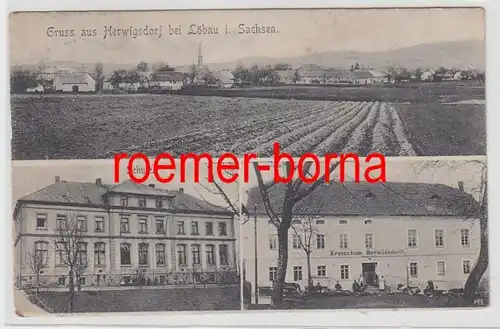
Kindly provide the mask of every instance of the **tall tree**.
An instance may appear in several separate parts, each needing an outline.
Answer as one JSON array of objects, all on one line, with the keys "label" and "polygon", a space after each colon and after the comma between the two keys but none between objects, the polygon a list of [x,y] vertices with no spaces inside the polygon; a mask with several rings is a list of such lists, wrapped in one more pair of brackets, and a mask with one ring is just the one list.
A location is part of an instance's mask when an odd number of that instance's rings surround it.
[{"label": "tall tree", "polygon": [[[311,264],[311,255],[313,251],[313,239],[314,235],[317,235],[318,231],[314,225],[315,216],[311,215],[304,216],[299,216],[292,220],[292,224],[291,226],[294,232],[294,238],[299,247],[303,250],[306,256],[308,290],[311,291],[313,287],[312,273]],[[321,243],[321,240],[316,239],[317,244]]]},{"label": "tall tree", "polygon": [[97,92],[101,90],[102,90],[103,86],[104,79],[103,70],[103,64],[101,63],[97,63],[95,66],[94,73],[94,77],[96,84],[96,90]]},{"label": "tall tree", "polygon": [[142,72],[147,72],[148,70],[148,63],[143,61],[141,61],[137,66],[137,68],[136,66],[137,71]]},{"label": "tall tree", "polygon": [[28,264],[31,270],[35,273],[36,279],[36,293],[39,294],[40,282],[40,275],[43,268],[47,267],[49,258],[48,254],[48,250],[38,249],[37,250],[35,246],[35,250],[31,252],[28,252]]},{"label": "tall tree", "polygon": [[75,287],[81,290],[81,277],[85,272],[88,266],[87,255],[87,243],[84,238],[87,230],[85,217],[77,218],[76,214],[71,214],[70,216],[60,217],[57,220],[57,231],[54,238],[54,242],[56,247],[56,252],[57,262],[68,267],[69,287],[70,296],[69,307],[70,312],[74,312],[75,294]]}]

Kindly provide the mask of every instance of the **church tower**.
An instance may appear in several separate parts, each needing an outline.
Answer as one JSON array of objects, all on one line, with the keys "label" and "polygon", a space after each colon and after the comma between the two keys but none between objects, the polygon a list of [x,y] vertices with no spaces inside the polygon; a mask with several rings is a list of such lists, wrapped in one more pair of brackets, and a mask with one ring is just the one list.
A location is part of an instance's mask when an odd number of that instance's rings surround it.
[{"label": "church tower", "polygon": [[203,63],[202,46],[202,42],[199,43],[198,52],[198,61],[197,66],[198,68],[202,68],[203,67]]}]

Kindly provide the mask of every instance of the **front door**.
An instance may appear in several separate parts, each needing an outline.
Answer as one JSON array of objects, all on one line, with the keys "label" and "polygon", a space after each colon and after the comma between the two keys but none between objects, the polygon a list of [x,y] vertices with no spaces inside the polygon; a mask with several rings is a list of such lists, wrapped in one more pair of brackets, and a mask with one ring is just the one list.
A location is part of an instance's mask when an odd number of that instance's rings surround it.
[{"label": "front door", "polygon": [[375,279],[376,271],[376,267],[377,263],[376,262],[373,262],[369,263],[362,263],[362,272],[366,285],[376,285]]},{"label": "front door", "polygon": [[72,85],[72,92],[79,92],[79,86],[78,85],[74,85],[73,87]]}]

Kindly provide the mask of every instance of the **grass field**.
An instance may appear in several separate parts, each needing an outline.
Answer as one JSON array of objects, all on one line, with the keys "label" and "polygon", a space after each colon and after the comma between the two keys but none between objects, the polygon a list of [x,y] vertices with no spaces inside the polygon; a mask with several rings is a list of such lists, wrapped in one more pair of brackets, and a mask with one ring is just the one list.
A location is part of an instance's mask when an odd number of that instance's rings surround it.
[{"label": "grass field", "polygon": [[[256,152],[261,156],[270,156],[274,141],[280,142],[282,150],[298,156],[309,151],[319,154],[334,152],[356,152],[361,156],[377,150],[387,156],[422,155],[485,155],[486,141],[485,106],[475,104],[446,104],[460,101],[484,99],[484,89],[476,86],[447,86],[435,86],[398,88],[382,87],[296,87],[291,91],[285,87],[245,90],[245,97],[213,97],[178,95],[13,95],[11,99],[12,107],[12,156],[14,160],[42,159],[109,158],[119,152],[142,152],[154,156],[161,152],[168,152],[174,155],[190,152],[208,152],[216,156],[226,151],[241,154],[245,152]],[[298,100],[292,96],[304,94],[314,100]],[[257,98],[253,93],[269,98]],[[226,92],[238,93],[237,89]],[[279,99],[285,96],[293,99]]]},{"label": "grass field", "polygon": [[[162,289],[113,290],[115,291],[76,292],[74,313],[78,313],[95,312],[99,313],[114,312],[140,312],[173,311],[214,310],[241,310],[240,297],[240,286],[230,286],[232,287],[214,288],[200,288]],[[69,292],[39,292],[38,297],[46,307],[48,307],[47,311],[55,313],[65,313],[69,312]]]}]

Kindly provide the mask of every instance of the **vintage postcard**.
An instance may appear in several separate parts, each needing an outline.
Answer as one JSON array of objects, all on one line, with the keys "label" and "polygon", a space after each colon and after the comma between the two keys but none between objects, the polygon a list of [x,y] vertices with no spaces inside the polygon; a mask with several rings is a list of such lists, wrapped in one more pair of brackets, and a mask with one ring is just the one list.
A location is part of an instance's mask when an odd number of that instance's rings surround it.
[{"label": "vintage postcard", "polygon": [[334,152],[354,152],[361,156],[378,151],[387,156],[486,155],[485,94],[485,32],[484,11],[480,8],[435,8],[395,9],[327,9],[175,11],[13,13],[10,17],[10,62],[11,66],[12,156],[13,160],[59,159],[111,159],[116,152],[143,152],[152,157],[164,151],[176,156],[188,152],[208,152],[216,157],[227,151],[239,155],[253,151],[260,157],[271,157],[274,142],[279,142],[282,150],[298,156],[305,152],[314,152],[319,155]]},{"label": "vintage postcard", "polygon": [[[127,175],[127,167],[123,166],[117,183],[114,178],[112,161],[59,162],[43,161],[35,164],[15,162],[13,166],[14,258],[15,305],[18,313],[25,316],[38,316],[47,313],[82,313],[241,310],[241,297],[239,243],[239,184],[226,184],[216,180],[207,182],[208,164],[201,165],[199,182],[193,183],[193,166],[186,167],[186,181],[176,178],[166,185],[152,178],[143,183],[134,182]],[[134,172],[142,171],[141,166],[134,166]]]},{"label": "vintage postcard", "polygon": [[[355,166],[353,162],[343,164],[346,174],[342,178],[342,162],[331,172],[335,179],[329,184],[304,183],[297,180],[276,185],[270,174],[255,170],[244,188],[242,202],[246,205],[241,228],[245,310],[258,310],[277,308],[295,309],[424,308],[484,307],[489,305],[487,197],[486,158],[471,157],[460,160],[427,160],[392,158],[386,165],[386,182],[372,183],[363,178],[368,168],[364,165]],[[278,169],[284,178],[288,175],[287,167],[282,166]],[[356,176],[356,166],[360,173],[359,181]]]}]

